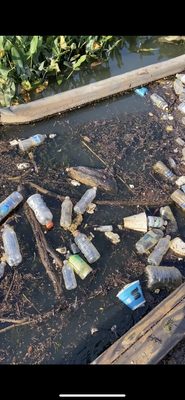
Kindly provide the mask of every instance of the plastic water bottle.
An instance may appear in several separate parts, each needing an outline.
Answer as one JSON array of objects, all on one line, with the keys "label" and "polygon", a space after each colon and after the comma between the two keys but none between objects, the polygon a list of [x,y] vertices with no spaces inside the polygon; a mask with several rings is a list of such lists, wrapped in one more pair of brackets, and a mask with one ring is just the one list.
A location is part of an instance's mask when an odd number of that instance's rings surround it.
[{"label": "plastic water bottle", "polygon": [[74,207],[74,211],[79,214],[83,214],[86,210],[89,204],[93,201],[96,196],[96,194],[97,188],[95,187],[88,189],[81,198],[76,204]]},{"label": "plastic water bottle", "polygon": [[176,233],[178,229],[178,226],[175,218],[169,206],[165,206],[160,208],[160,213],[163,218],[164,219],[169,222],[168,223],[166,233],[170,232],[172,233]]},{"label": "plastic water bottle", "polygon": [[153,165],[153,170],[157,173],[161,175],[163,177],[167,179],[172,182],[174,182],[174,180],[178,177],[161,161],[159,161]]},{"label": "plastic water bottle", "polygon": [[92,270],[92,269],[80,256],[76,254],[77,255],[70,255],[69,259],[68,260],[69,264],[71,265],[75,272],[81,279],[85,279],[87,276]]},{"label": "plastic water bottle", "polygon": [[53,217],[53,216],[51,212],[44,201],[41,195],[39,194],[33,194],[35,195],[31,195],[27,200],[27,202],[30,207],[34,212],[37,219],[41,225],[45,225],[47,229],[51,229],[53,226],[53,221],[52,223]]},{"label": "plastic water bottle", "polygon": [[22,202],[23,198],[23,197],[19,192],[15,191],[10,195],[3,201],[0,204],[0,222],[14,209]]},{"label": "plastic water bottle", "polygon": [[20,140],[18,144],[20,149],[20,150],[24,151],[28,151],[31,147],[35,147],[38,146],[43,143],[47,136],[44,134],[45,135],[39,134],[32,136],[29,138],[24,140]]},{"label": "plastic water bottle", "polygon": [[71,201],[69,196],[66,196],[64,201],[62,202],[61,209],[61,213],[60,226],[61,226],[65,229],[69,228],[72,222],[72,210],[73,206],[72,201]]},{"label": "plastic water bottle", "polygon": [[67,260],[64,260],[63,265],[62,271],[65,287],[68,291],[69,290],[75,289],[77,286],[77,284],[75,276],[73,269]]},{"label": "plastic water bottle", "polygon": [[185,211],[185,193],[184,193],[179,189],[178,189],[172,193],[171,196],[170,196],[173,201],[184,211]]},{"label": "plastic water bottle", "polygon": [[155,245],[159,240],[161,238],[165,235],[164,234],[161,229],[154,229],[149,231],[136,243],[136,245],[135,246],[139,254],[141,254],[145,253],[153,247],[155,246]]},{"label": "plastic water bottle", "polygon": [[181,81],[182,80],[176,79],[175,78],[174,85],[174,90],[177,95],[181,95],[179,94],[183,93],[184,89],[183,85]]},{"label": "plastic water bottle", "polygon": [[166,101],[160,96],[155,93],[153,93],[150,97],[152,101],[154,104],[155,105],[159,108],[163,110],[164,110],[168,109],[168,105]]},{"label": "plastic water bottle", "polygon": [[0,265],[0,280],[4,275],[4,274],[6,263],[5,262],[1,262]]},{"label": "plastic water bottle", "polygon": [[90,264],[95,262],[96,261],[100,258],[100,255],[96,248],[92,243],[87,237],[85,234],[79,232],[79,231],[75,231],[77,232],[74,232],[74,238],[75,242],[87,260]]},{"label": "plastic water bottle", "polygon": [[185,114],[185,101],[181,103],[180,104],[177,108],[181,113]]},{"label": "plastic water bottle", "polygon": [[19,245],[16,234],[14,230],[10,225],[6,224],[4,227],[2,235],[3,244],[5,252],[6,259],[7,263],[11,266],[16,266],[22,262],[22,254],[21,256]]},{"label": "plastic water bottle", "polygon": [[80,253],[80,250],[74,242],[70,239],[70,248],[73,254],[77,254]]},{"label": "plastic water bottle", "polygon": [[148,226],[151,227],[157,228],[161,228],[165,223],[164,219],[162,217],[152,216],[148,216]]},{"label": "plastic water bottle", "polygon": [[149,256],[148,259],[149,264],[155,265],[155,266],[159,265],[164,255],[165,255],[169,248],[171,237],[172,236],[168,235],[163,238],[160,239],[152,252]]}]

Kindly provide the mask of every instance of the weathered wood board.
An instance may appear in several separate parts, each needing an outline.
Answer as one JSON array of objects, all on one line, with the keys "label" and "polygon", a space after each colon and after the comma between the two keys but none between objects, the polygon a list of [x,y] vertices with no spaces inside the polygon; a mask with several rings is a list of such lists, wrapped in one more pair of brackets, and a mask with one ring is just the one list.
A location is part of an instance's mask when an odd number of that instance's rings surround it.
[{"label": "weathered wood board", "polygon": [[25,104],[3,108],[0,108],[0,124],[23,124],[42,119],[46,117],[78,107],[80,107],[84,105],[125,91],[138,86],[181,72],[185,69],[185,54],[171,59],[144,67],[94,83],[89,84],[75,89],[70,90]]},{"label": "weathered wood board", "polygon": [[135,325],[124,335],[119,339],[96,359],[91,364],[156,364],[181,340],[185,335],[185,283],[184,283],[174,291],[164,300],[140,321]]}]

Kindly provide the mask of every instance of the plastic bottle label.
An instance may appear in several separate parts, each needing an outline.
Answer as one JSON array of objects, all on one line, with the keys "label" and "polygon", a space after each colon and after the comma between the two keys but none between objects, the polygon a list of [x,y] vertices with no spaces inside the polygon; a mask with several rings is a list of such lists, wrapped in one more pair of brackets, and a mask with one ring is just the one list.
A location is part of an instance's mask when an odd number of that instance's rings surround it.
[{"label": "plastic bottle label", "polygon": [[165,172],[165,176],[168,177],[173,177],[174,175],[172,171],[168,170]]},{"label": "plastic bottle label", "polygon": [[13,206],[15,205],[13,200],[10,198],[6,200],[6,203],[1,205],[0,208],[0,214],[2,215],[6,215],[9,211],[10,210],[15,207]]}]

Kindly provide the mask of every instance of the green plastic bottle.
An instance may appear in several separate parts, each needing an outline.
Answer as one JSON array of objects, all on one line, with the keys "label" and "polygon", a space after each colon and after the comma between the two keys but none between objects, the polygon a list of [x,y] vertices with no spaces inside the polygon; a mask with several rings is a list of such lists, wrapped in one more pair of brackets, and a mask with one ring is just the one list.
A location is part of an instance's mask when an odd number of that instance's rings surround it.
[{"label": "green plastic bottle", "polygon": [[68,261],[74,270],[77,275],[82,279],[85,279],[88,274],[92,271],[92,269],[79,255],[75,254],[76,255],[71,255],[68,259]]}]

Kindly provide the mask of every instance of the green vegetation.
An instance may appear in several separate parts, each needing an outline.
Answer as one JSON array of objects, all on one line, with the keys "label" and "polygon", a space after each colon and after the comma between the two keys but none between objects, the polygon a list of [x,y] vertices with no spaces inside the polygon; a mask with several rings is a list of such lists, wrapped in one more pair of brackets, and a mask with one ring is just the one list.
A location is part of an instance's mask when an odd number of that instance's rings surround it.
[{"label": "green vegetation", "polygon": [[34,90],[38,93],[46,88],[50,77],[55,76],[59,86],[64,80],[69,78],[75,71],[79,71],[81,67],[93,61],[96,62],[108,60],[111,53],[118,45],[123,43],[123,37],[113,36],[0,36],[0,106],[7,106],[30,100],[29,93]]}]

